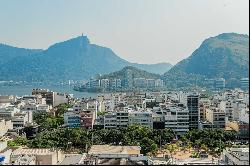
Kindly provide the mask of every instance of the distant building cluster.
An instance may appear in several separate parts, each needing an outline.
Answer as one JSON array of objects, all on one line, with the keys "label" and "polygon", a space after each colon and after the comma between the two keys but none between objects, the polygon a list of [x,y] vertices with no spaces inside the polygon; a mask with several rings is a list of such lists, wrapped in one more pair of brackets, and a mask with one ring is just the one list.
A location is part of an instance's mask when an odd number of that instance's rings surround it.
[{"label": "distant building cluster", "polygon": [[[206,79],[205,82],[206,80],[205,85],[209,88],[215,90],[221,90],[226,88],[227,86],[226,80],[223,78],[216,78],[212,79]],[[249,78],[240,78],[242,79],[238,80],[240,84],[239,83],[239,87],[243,90],[248,90],[249,88]]]},{"label": "distant building cluster", "polygon": [[239,134],[239,138],[245,140],[248,138],[246,129],[249,129],[249,105],[248,92],[237,89],[235,90],[229,90],[215,94],[211,98],[199,93],[181,92],[168,92],[162,93],[158,92],[142,93],[110,93],[98,96],[98,99],[81,99],[73,104],[73,107],[64,113],[64,127],[80,127],[88,129],[101,128],[108,129],[123,128],[135,124],[146,126],[150,128],[159,129],[169,128],[175,131],[178,135],[182,135],[193,129],[216,128],[227,130],[236,130]]},{"label": "distant building cluster", "polygon": [[90,89],[101,89],[105,91],[122,90],[129,90],[137,88],[142,89],[152,89],[159,88],[164,86],[164,81],[161,79],[155,79],[139,78],[134,78],[131,70],[127,70],[123,79],[114,78],[112,79],[97,79],[91,78],[84,86],[85,88]]},{"label": "distant building cluster", "polygon": [[23,131],[23,129],[27,126],[33,125],[33,114],[36,113],[43,113],[48,112],[54,107],[59,105],[60,104],[64,103],[68,103],[70,99],[72,96],[69,95],[64,93],[63,94],[51,91],[47,89],[33,89],[32,91],[32,95],[26,95],[21,97],[11,96],[0,96],[0,131],[0,136],[4,135],[6,132],[11,131]]},{"label": "distant building cluster", "polygon": [[[113,129],[126,128],[132,125],[140,125],[145,126],[151,129],[172,129],[177,136],[181,136],[194,129],[198,130],[214,128],[230,131],[235,131],[237,134],[237,141],[246,143],[249,139],[249,91],[240,89],[215,91],[212,95],[206,94],[202,91],[172,91],[150,92],[117,92],[100,94],[95,98],[73,98],[73,96],[65,93],[59,93],[45,89],[33,89],[32,94],[19,97],[15,96],[0,96],[0,164],[6,164],[10,163],[17,164],[34,164],[38,165],[49,164],[55,165],[62,164],[70,165],[75,164],[88,165],[101,163],[106,164],[114,163],[119,164],[139,164],[144,165],[149,163],[160,162],[156,159],[150,159],[140,153],[140,147],[136,146],[121,146],[99,145],[93,145],[87,153],[81,154],[66,154],[56,149],[39,149],[19,148],[15,150],[6,148],[8,140],[1,140],[4,136],[14,134],[18,136],[23,135],[27,127],[32,127],[31,134],[25,135],[34,137],[37,130],[37,125],[33,121],[33,117],[34,113],[48,113],[52,114],[54,109],[60,104],[66,103],[72,105],[63,114],[64,124],[59,128],[82,128],[87,130],[98,129]],[[238,148],[223,150],[222,158],[225,163],[236,164],[250,162],[246,158],[249,153],[247,149]],[[102,80],[103,84],[107,84],[109,82]],[[136,83],[141,86],[141,80]],[[117,85],[117,81],[112,83]],[[128,86],[130,81],[126,81]],[[167,160],[163,163],[168,163]]]}]

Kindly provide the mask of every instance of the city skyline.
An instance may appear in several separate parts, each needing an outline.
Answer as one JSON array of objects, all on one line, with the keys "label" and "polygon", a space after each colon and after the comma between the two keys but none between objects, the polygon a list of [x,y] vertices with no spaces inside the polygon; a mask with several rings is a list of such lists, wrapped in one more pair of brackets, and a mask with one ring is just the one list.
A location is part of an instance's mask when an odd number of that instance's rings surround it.
[{"label": "city skyline", "polygon": [[175,64],[191,55],[194,50],[198,48],[203,40],[221,33],[233,32],[237,33],[248,34],[249,24],[249,8],[248,1],[243,0],[199,1],[194,0],[189,2],[171,1],[159,1],[156,3],[152,1],[143,1],[139,0],[133,1],[74,1],[74,4],[70,1],[44,1],[37,3],[28,0],[22,1],[1,1],[0,9],[1,13],[0,18],[4,24],[0,27],[0,43],[3,43],[18,47],[47,49],[51,44],[63,41],[83,34],[88,36],[91,43],[111,48],[117,54],[122,58],[132,62],[143,63],[153,63],[168,62],[174,65]]}]

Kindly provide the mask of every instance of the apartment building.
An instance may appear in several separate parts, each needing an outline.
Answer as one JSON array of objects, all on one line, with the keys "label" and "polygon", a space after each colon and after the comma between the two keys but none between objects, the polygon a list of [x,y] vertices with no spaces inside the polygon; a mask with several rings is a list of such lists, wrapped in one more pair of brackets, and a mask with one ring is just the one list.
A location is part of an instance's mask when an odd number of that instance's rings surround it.
[{"label": "apartment building", "polygon": [[83,110],[79,111],[80,123],[80,127],[82,128],[89,129],[93,129],[94,122],[96,118],[96,111],[91,109],[85,109],[87,110]]},{"label": "apartment building", "polygon": [[210,107],[212,108],[206,109],[206,120],[212,123],[214,127],[214,128],[218,128],[225,129],[226,122],[225,117],[226,116],[224,111],[220,109],[215,107]]},{"label": "apartment building", "polygon": [[53,95],[54,95],[53,102],[53,107],[60,105],[58,104],[68,103],[68,98],[67,94],[63,93],[54,92]]},{"label": "apartment building", "polygon": [[244,115],[247,109],[247,106],[243,99],[237,99],[232,102],[233,112],[233,120],[237,120],[235,121],[239,120],[242,114]]},{"label": "apartment building", "polygon": [[155,82],[155,87],[163,87],[164,85],[164,84],[163,80],[159,79],[156,79]]},{"label": "apartment building", "polygon": [[243,78],[240,80],[241,84],[241,89],[245,90],[249,90],[249,78]]},{"label": "apartment building", "polygon": [[149,111],[130,111],[129,114],[129,125],[131,125],[136,124],[145,126],[151,128],[153,128],[153,113]]},{"label": "apartment building", "polygon": [[147,86],[147,80],[144,78],[134,78],[134,86],[138,88],[146,88]]},{"label": "apartment building", "polygon": [[13,122],[12,124],[11,120],[7,120],[3,119],[0,118],[0,137],[4,135],[9,129],[13,129]]},{"label": "apartment building", "polygon": [[122,87],[122,83],[121,79],[114,79],[110,80],[110,88],[113,89],[121,88]]},{"label": "apartment building", "polygon": [[224,111],[227,118],[226,117],[226,121],[232,121],[234,120],[233,113],[234,111],[232,103],[233,103],[233,99],[228,98],[228,100],[222,101],[220,102],[219,107],[220,109]]},{"label": "apartment building", "polygon": [[157,113],[153,113],[152,118],[153,116],[153,129],[164,129],[165,127],[165,119],[164,115],[158,114]]},{"label": "apartment building", "polygon": [[76,111],[72,109],[73,110],[68,110],[68,111],[64,113],[64,126],[72,128],[79,127],[87,129],[93,129],[93,126],[96,118],[95,111],[91,109],[84,109]]},{"label": "apartment building", "polygon": [[96,79],[92,79],[92,77],[89,82],[89,88],[100,88],[101,86],[101,80]]},{"label": "apartment building", "polygon": [[51,105],[53,105],[54,96],[54,92],[50,91],[48,90],[50,89],[33,89],[32,91],[32,95],[41,95],[43,99],[44,97],[46,100],[46,104]]},{"label": "apartment building", "polygon": [[168,106],[167,108],[163,110],[163,112],[165,116],[165,128],[169,128],[176,132],[179,136],[184,134],[188,132],[189,130],[189,113],[188,109],[184,107],[172,106]]},{"label": "apartment building", "polygon": [[200,120],[199,105],[199,95],[195,94],[192,94],[187,96],[187,106],[189,113],[189,130],[196,129],[198,129],[198,124]]},{"label": "apartment building", "polygon": [[105,89],[109,88],[110,84],[110,83],[109,79],[101,79],[100,82],[101,87]]},{"label": "apartment building", "polygon": [[28,111],[24,112],[23,110],[22,112],[16,113],[15,114],[11,119],[11,120],[13,124],[13,129],[21,127],[25,127],[25,125],[33,123],[33,116],[32,112]]},{"label": "apartment building", "polygon": [[129,115],[128,111],[117,111],[116,113],[116,117],[117,119],[116,124],[118,128],[121,127],[128,127],[129,121]]},{"label": "apartment building", "polygon": [[64,103],[68,103],[68,95],[64,93],[60,93],[51,91],[48,90],[50,89],[33,89],[32,91],[32,95],[41,95],[43,99],[44,97],[46,100],[46,104],[51,105],[54,107],[59,105],[60,104]]},{"label": "apartment building", "polygon": [[79,111],[68,111],[64,113],[64,126],[71,128],[80,127],[80,118]]},{"label": "apartment building", "polygon": [[206,119],[206,109],[210,107],[211,103],[211,102],[208,98],[204,97],[202,98],[200,98],[199,103],[199,107],[200,117],[200,121],[205,121]]},{"label": "apartment building", "polygon": [[155,79],[146,79],[146,87],[149,88],[155,88]]},{"label": "apartment building", "polygon": [[117,128],[117,119],[116,112],[111,112],[107,114],[104,116],[104,128],[107,129],[113,129]]},{"label": "apartment building", "polygon": [[20,112],[20,110],[13,105],[8,105],[7,107],[1,108],[0,109],[0,118],[7,120],[10,120],[15,114],[16,113]]}]

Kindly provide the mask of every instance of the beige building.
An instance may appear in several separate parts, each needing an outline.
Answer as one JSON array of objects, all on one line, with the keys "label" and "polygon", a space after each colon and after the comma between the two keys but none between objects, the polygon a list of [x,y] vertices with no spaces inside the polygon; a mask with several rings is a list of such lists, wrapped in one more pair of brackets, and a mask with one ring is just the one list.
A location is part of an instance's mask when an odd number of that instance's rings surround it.
[{"label": "beige building", "polygon": [[212,123],[214,127],[214,128],[218,128],[225,129],[225,123],[226,125],[225,118],[225,112],[222,110],[218,108],[213,107],[213,108],[206,109],[206,120]]},{"label": "beige building", "polygon": [[17,99],[15,97],[11,95],[12,96],[1,96],[0,94],[0,103],[11,103],[15,101]]},{"label": "beige building", "polygon": [[30,156],[34,155],[36,160],[35,163],[37,165],[56,165],[61,162],[65,158],[60,150],[44,149],[38,149],[20,148],[12,152],[11,157],[11,163],[13,163],[20,159],[20,156],[26,155]]},{"label": "beige building", "polygon": [[0,119],[0,136],[3,136],[9,129],[13,129],[13,122],[12,124],[11,120]]},{"label": "beige building", "polygon": [[8,140],[6,138],[2,137],[0,139],[0,156],[4,156],[5,158],[1,163],[0,161],[0,165],[2,164],[4,165],[10,162],[10,156],[12,151],[9,147],[8,149],[7,142]]}]

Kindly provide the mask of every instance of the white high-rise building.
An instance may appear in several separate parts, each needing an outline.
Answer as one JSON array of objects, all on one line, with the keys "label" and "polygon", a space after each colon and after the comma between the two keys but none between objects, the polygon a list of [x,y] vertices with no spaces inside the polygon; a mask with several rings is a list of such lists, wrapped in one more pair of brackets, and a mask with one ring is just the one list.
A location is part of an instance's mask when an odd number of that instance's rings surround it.
[{"label": "white high-rise building", "polygon": [[240,80],[241,84],[241,89],[245,90],[249,90],[249,78],[243,78]]},{"label": "white high-rise building", "polygon": [[163,110],[163,112],[165,115],[165,128],[169,128],[176,132],[178,136],[179,135],[182,135],[188,132],[189,130],[189,112],[187,108],[183,107],[174,106],[170,106]]},{"label": "white high-rise building", "polygon": [[131,111],[130,113],[129,111],[129,123],[130,125],[135,124],[146,126],[150,128],[153,128],[153,116],[152,112],[135,111]]}]

